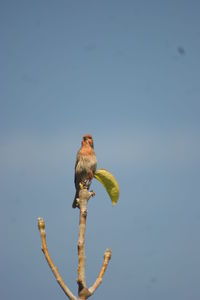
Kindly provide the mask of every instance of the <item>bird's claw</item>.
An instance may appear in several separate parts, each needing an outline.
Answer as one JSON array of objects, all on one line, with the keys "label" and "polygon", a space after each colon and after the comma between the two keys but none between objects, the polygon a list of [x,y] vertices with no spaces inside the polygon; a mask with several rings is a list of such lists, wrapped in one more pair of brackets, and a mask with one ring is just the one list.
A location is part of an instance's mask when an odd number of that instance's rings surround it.
[{"label": "bird's claw", "polygon": [[85,189],[89,190],[91,183],[91,181],[86,179],[87,180],[83,180],[83,181],[79,183],[80,189],[82,189],[87,188]]},{"label": "bird's claw", "polygon": [[80,181],[79,186],[81,190],[85,187],[84,186],[83,182],[81,182]]}]

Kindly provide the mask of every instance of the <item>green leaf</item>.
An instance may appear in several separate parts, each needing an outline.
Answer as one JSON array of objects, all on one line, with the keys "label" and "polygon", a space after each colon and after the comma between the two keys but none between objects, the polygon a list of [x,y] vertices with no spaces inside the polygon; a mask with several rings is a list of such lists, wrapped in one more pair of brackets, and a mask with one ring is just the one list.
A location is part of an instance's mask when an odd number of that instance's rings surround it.
[{"label": "green leaf", "polygon": [[100,169],[95,171],[94,176],[104,187],[109,195],[112,202],[113,207],[117,202],[119,198],[120,190],[119,191],[119,186],[116,179],[115,178],[110,172],[105,169]]}]

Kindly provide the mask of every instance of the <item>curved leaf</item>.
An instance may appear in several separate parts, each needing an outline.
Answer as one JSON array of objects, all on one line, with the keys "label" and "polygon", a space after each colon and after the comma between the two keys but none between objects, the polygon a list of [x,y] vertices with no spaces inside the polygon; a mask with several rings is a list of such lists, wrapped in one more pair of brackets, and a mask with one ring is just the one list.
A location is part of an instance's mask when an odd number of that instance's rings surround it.
[{"label": "curved leaf", "polygon": [[119,198],[120,190],[119,191],[119,186],[116,179],[115,178],[110,172],[105,169],[100,169],[95,171],[94,176],[105,188],[110,197],[113,206],[116,204]]}]

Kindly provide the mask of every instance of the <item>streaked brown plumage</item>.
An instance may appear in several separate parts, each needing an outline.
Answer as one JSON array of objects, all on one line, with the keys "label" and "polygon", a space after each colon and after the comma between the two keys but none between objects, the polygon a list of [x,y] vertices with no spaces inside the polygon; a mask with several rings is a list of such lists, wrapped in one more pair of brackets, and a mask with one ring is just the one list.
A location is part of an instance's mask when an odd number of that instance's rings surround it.
[{"label": "streaked brown plumage", "polygon": [[91,181],[93,177],[94,172],[96,171],[97,163],[96,156],[94,150],[94,146],[92,136],[88,134],[84,135],[82,140],[81,147],[78,152],[77,154],[75,168],[75,177],[74,179],[76,191],[75,197],[72,206],[75,209],[77,205],[76,200],[79,196],[80,186],[79,184],[83,181],[87,180]]}]

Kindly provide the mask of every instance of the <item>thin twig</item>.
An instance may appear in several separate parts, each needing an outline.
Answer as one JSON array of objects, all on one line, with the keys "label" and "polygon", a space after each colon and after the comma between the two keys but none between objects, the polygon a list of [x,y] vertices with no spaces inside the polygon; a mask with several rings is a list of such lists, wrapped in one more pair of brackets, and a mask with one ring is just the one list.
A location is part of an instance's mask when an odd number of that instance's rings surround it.
[{"label": "thin twig", "polygon": [[54,264],[49,254],[46,241],[45,222],[43,218],[38,218],[38,230],[39,228],[42,244],[42,250],[44,254],[48,264],[52,271],[58,283],[66,295],[70,300],[77,300],[77,299],[70,290],[64,282],[57,268]]},{"label": "thin twig", "polygon": [[107,268],[109,262],[111,258],[112,253],[111,249],[106,249],[105,253],[104,254],[104,259],[101,269],[97,278],[93,285],[88,289],[88,290],[90,294],[90,296],[94,293],[101,283],[102,281],[102,279]]}]

